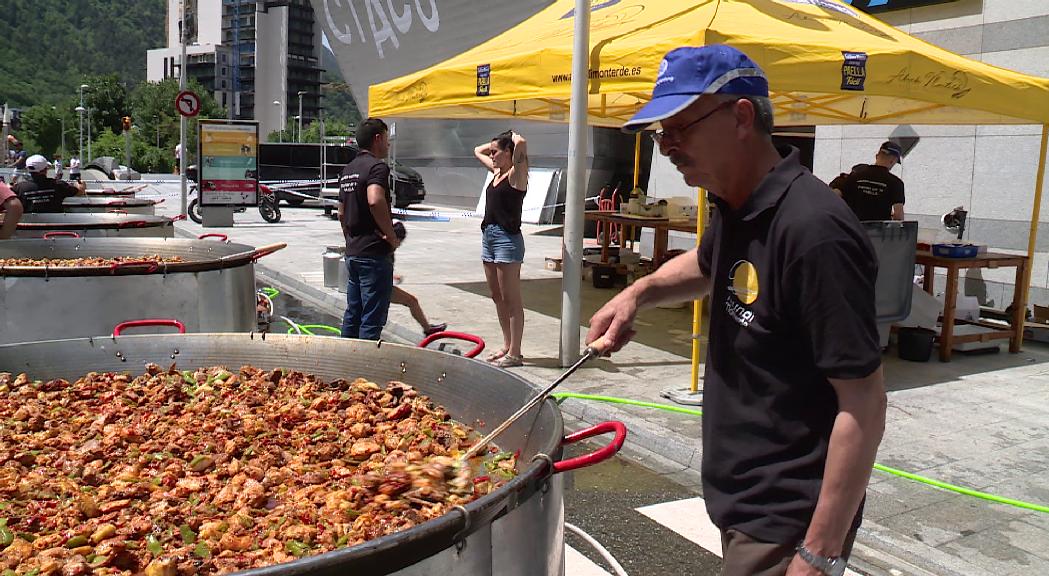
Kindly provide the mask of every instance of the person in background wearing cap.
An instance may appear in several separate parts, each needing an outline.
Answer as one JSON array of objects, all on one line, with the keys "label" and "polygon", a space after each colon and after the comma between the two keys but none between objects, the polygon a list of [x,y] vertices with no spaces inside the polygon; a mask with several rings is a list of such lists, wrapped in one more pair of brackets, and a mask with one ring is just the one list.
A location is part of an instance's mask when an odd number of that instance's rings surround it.
[{"label": "person in background wearing cap", "polygon": [[23,207],[21,202],[12,190],[8,184],[0,182],[0,214],[3,218],[0,228],[0,240],[8,239],[12,237],[23,214]]},{"label": "person in background wearing cap", "polygon": [[27,153],[24,149],[22,141],[16,139],[14,142],[14,149],[10,154],[10,158],[8,164],[17,170],[26,170]]},{"label": "person in background wearing cap", "polygon": [[28,158],[26,162],[27,169],[30,173],[30,178],[22,181],[13,186],[13,190],[20,200],[26,213],[63,213],[63,201],[69,197],[86,195],[86,188],[83,182],[72,183],[62,180],[56,180],[47,176],[47,172],[51,165],[42,155],[33,155]]},{"label": "person in background wearing cap", "polygon": [[587,343],[606,337],[613,353],[630,341],[637,312],[660,305],[711,296],[711,317],[705,376],[702,451],[703,494],[710,517],[723,533],[723,576],[843,575],[860,520],[867,483],[884,427],[886,400],[875,314],[876,256],[867,236],[854,215],[827,186],[801,165],[797,148],[776,149],[772,141],[773,117],[766,78],[756,63],[735,48],[717,45],[679,48],[665,55],[650,100],[623,128],[634,132],[660,121],[654,140],[691,186],[704,188],[713,195],[717,208],[698,248],[672,259],[613,298],[591,318]]},{"label": "person in background wearing cap", "polygon": [[903,181],[889,171],[898,163],[902,163],[902,148],[897,144],[887,140],[877,152],[874,164],[869,165],[863,164],[855,166],[852,172],[843,179],[839,176],[832,183],[832,187],[845,201],[860,221],[881,220],[895,220],[902,221],[904,217],[905,194]]}]

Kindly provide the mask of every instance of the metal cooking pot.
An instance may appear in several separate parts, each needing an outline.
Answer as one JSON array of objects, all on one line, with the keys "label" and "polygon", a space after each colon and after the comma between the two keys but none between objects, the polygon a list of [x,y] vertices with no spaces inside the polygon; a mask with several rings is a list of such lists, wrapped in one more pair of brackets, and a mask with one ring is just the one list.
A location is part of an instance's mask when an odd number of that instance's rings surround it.
[{"label": "metal cooking pot", "polygon": [[64,199],[63,206],[66,213],[101,212],[121,212],[133,214],[155,215],[155,205],[161,203],[164,199],[124,198],[114,198],[98,196],[94,197],[88,196],[76,196]]},{"label": "metal cooking pot", "polygon": [[75,235],[82,237],[158,237],[173,238],[174,228],[172,219],[160,216],[142,215],[88,213],[24,214],[17,226],[15,238],[37,238],[61,235],[71,237]]},{"label": "metal cooking pot", "polygon": [[[248,576],[335,575],[354,574],[412,576],[466,576],[485,575],[556,576],[563,572],[563,480],[557,473],[589,465],[614,455],[622,445],[627,432],[621,423],[609,422],[565,438],[562,419],[556,403],[548,400],[527,414],[500,437],[499,446],[508,451],[520,450],[519,476],[500,489],[447,515],[408,530],[352,547],[246,572]],[[447,408],[454,417],[486,433],[537,394],[537,389],[519,376],[475,360],[431,350],[378,342],[325,337],[233,334],[189,334],[105,337],[0,346],[0,371],[26,372],[35,379],[76,378],[90,371],[142,371],[147,362],[168,365],[173,361],[183,368],[217,365],[237,367],[248,363],[267,370],[279,367],[309,372],[327,379],[365,377],[380,382],[400,379]],[[615,440],[598,452],[561,462],[562,445],[606,432],[615,432]]]},{"label": "metal cooking pot", "polygon": [[250,246],[217,241],[156,238],[56,238],[10,240],[0,243],[0,258],[57,258],[166,256],[181,256],[186,262],[160,265],[154,262],[127,263],[111,267],[0,267],[0,343],[23,342],[69,337],[97,336],[111,333],[117,324],[129,320],[160,318],[181,320],[190,332],[248,332],[256,328],[254,260],[283,246],[255,250]]}]

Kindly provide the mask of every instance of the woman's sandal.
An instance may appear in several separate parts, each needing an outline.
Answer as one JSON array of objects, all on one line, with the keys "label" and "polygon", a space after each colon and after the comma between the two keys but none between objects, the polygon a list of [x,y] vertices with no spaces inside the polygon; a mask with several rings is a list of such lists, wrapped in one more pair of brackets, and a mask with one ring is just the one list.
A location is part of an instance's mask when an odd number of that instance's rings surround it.
[{"label": "woman's sandal", "polygon": [[492,363],[504,357],[508,354],[509,350],[507,349],[501,349],[501,350],[493,352],[486,356],[485,361],[491,363]]},{"label": "woman's sandal", "polygon": [[514,355],[508,353],[492,363],[494,366],[502,368],[517,367],[523,365],[523,355],[514,356]]}]

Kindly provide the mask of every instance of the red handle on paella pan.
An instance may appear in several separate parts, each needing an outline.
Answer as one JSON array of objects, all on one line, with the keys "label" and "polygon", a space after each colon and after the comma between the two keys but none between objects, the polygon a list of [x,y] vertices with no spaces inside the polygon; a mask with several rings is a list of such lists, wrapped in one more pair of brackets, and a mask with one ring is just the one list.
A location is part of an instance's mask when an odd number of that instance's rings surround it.
[{"label": "red handle on paella pan", "polygon": [[455,339],[467,341],[474,343],[475,347],[463,355],[468,358],[473,358],[480,354],[485,348],[485,342],[481,337],[471,334],[453,331],[442,331],[426,336],[418,345],[419,348],[425,348],[431,343],[440,339]]},{"label": "red handle on paella pan", "polygon": [[213,238],[217,238],[221,241],[228,241],[228,237],[226,234],[218,233],[205,233],[207,234],[202,234],[197,237],[199,239]]},{"label": "red handle on paella pan", "polygon": [[147,268],[146,273],[153,273],[159,269],[159,265],[157,261],[141,260],[135,261],[114,262],[110,267],[110,273],[116,273],[120,268],[125,268],[146,266]]},{"label": "red handle on paella pan", "polygon": [[181,214],[180,214],[170,218],[171,222],[186,220],[188,216]]},{"label": "red handle on paella pan", "polygon": [[562,445],[570,444],[596,436],[608,433],[614,433],[614,437],[610,443],[602,448],[593,452],[566,460],[553,463],[553,473],[559,473],[586,467],[599,463],[612,457],[619,452],[625,441],[627,434],[626,426],[622,423],[617,421],[606,421],[589,428],[579,431],[564,437],[562,441]]},{"label": "red handle on paella pan", "polygon": [[141,319],[122,322],[117,325],[113,331],[113,336],[120,336],[122,331],[129,328],[146,327],[167,326],[176,328],[179,334],[184,334],[186,331],[184,324],[175,319]]},{"label": "red handle on paella pan", "polygon": [[44,233],[42,237],[44,239],[50,239],[60,237],[80,238],[81,236],[77,232],[69,231],[53,231]]}]

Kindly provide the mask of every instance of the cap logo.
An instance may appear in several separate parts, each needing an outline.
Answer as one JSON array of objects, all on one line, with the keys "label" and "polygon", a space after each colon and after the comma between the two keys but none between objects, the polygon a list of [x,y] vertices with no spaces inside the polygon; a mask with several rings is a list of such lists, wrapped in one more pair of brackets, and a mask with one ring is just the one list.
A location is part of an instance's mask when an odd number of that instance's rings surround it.
[{"label": "cap logo", "polygon": [[669,62],[667,59],[663,59],[660,64],[657,77],[654,88],[659,86],[664,83],[674,83],[675,77],[666,75],[669,69]]}]

